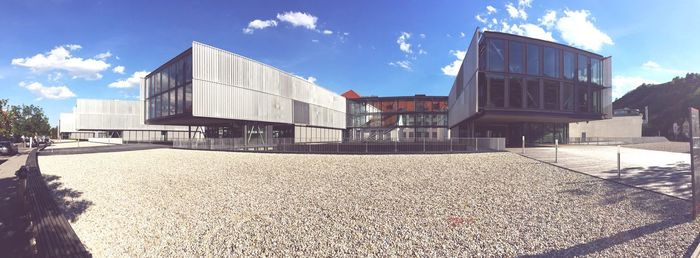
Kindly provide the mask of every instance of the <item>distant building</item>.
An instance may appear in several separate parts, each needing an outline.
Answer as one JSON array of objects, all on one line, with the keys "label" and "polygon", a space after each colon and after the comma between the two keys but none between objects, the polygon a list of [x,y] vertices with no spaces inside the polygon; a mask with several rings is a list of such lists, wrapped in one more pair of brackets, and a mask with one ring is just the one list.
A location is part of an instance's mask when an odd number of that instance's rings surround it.
[{"label": "distant building", "polygon": [[430,96],[420,95],[400,97],[361,97],[353,91],[348,91],[342,95],[349,96],[347,100],[347,127],[345,138],[350,141],[411,141],[434,140],[444,140],[449,138],[449,131],[447,127],[447,96]]},{"label": "distant building", "polygon": [[72,113],[61,113],[59,121],[59,138],[64,139],[114,138],[121,138],[126,142],[159,142],[170,141],[177,138],[189,138],[188,127],[180,126],[146,125],[144,122],[143,101],[111,100],[78,99]]},{"label": "distant building", "polygon": [[612,118],[611,76],[611,58],[558,43],[510,34],[489,31],[481,32],[477,29],[472,39],[463,62],[449,94],[449,127],[453,136],[462,137],[505,137],[508,145],[520,145],[523,134],[528,143],[553,143],[556,138],[564,144],[569,137],[568,125],[573,122],[598,120]]},{"label": "distant building", "polygon": [[637,109],[623,108],[625,109],[618,109],[613,111],[613,118],[611,119],[583,122],[569,123],[569,135],[571,138],[584,140],[587,138],[593,138],[597,137],[606,138],[623,138],[642,137],[642,128],[644,121],[642,113]]}]

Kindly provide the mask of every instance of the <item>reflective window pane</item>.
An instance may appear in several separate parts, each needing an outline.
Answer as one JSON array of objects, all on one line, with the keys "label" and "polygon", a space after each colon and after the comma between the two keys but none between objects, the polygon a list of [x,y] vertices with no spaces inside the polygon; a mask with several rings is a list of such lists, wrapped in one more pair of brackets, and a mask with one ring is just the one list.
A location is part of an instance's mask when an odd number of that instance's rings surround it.
[{"label": "reflective window pane", "polygon": [[504,77],[500,76],[490,76],[489,81],[489,90],[490,102],[491,106],[496,107],[504,107],[505,99],[505,84]]},{"label": "reflective window pane", "polygon": [[559,50],[554,48],[546,47],[544,49],[544,60],[543,64],[544,68],[543,69],[544,75],[555,78],[559,78],[559,66],[560,62],[559,59]]},{"label": "reflective window pane", "polygon": [[589,98],[588,88],[584,85],[580,84],[576,85],[576,100],[577,110],[580,112],[588,112],[588,108]]},{"label": "reflective window pane", "polygon": [[486,78],[484,73],[480,72],[478,76],[479,76],[478,85],[478,107],[482,107],[486,106],[487,102],[487,78]]},{"label": "reflective window pane", "polygon": [[192,85],[191,83],[187,83],[189,84],[185,85],[185,112],[190,113],[192,112]]},{"label": "reflective window pane", "polygon": [[177,68],[176,64],[172,64],[169,68],[169,89],[173,89],[176,85],[176,72],[177,74],[176,68]]},{"label": "reflective window pane", "polygon": [[176,97],[177,101],[177,109],[176,113],[180,114],[183,113],[184,103],[184,87],[178,87],[177,89],[177,93]]},{"label": "reflective window pane", "polygon": [[590,63],[591,61],[591,83],[602,85],[602,69],[601,60],[595,58],[591,58]]},{"label": "reflective window pane", "polygon": [[180,86],[184,84],[184,71],[183,73],[184,67],[184,61],[185,60],[181,59],[177,62],[176,76],[177,80],[176,79],[177,83],[176,86]]},{"label": "reflective window pane", "polygon": [[185,80],[186,82],[190,82],[192,79],[193,68],[192,65],[192,56],[191,54],[186,57],[185,58],[185,68],[184,66],[185,72]]},{"label": "reflective window pane", "polygon": [[522,83],[522,78],[516,77],[511,77],[509,80],[509,107],[512,108],[522,108],[522,90],[523,92]]},{"label": "reflective window pane", "polygon": [[571,111],[575,110],[574,109],[574,97],[573,84],[571,83],[563,83],[562,88],[563,102],[563,106],[564,110]]},{"label": "reflective window pane", "polygon": [[509,44],[509,71],[512,73],[524,73],[524,63],[523,65],[524,57],[523,44],[518,42],[510,41]]},{"label": "reflective window pane", "polygon": [[490,71],[497,71],[502,72],[504,71],[505,53],[505,41],[503,40],[491,39],[487,41],[488,47],[488,65]]},{"label": "reflective window pane", "polygon": [[155,90],[154,94],[159,94],[161,91],[161,75],[159,71],[157,74],[156,72],[154,76],[155,78],[155,83],[154,88],[155,86]]},{"label": "reflective window pane", "polygon": [[575,56],[573,53],[565,51],[563,57],[563,74],[565,79],[568,79],[573,80],[575,75]]},{"label": "reflective window pane", "polygon": [[539,80],[537,79],[527,79],[526,81],[527,86],[526,93],[526,100],[527,108],[537,109],[539,106],[540,100],[539,102],[540,96],[539,92],[540,87]]},{"label": "reflective window pane", "polygon": [[559,103],[560,98],[559,91],[560,89],[558,81],[544,80],[544,108],[548,110],[560,110],[560,101]]},{"label": "reflective window pane", "polygon": [[169,95],[169,115],[175,115],[176,111],[177,104],[176,102],[176,98],[175,93],[176,95],[176,90],[174,89],[168,93]]},{"label": "reflective window pane", "polygon": [[534,45],[527,45],[527,73],[533,75],[539,75],[540,71],[540,49],[538,46]]},{"label": "reflective window pane", "polygon": [[588,57],[587,57],[583,55],[578,55],[578,69],[577,67],[578,73],[577,71],[578,77],[578,81],[583,82],[588,82]]},{"label": "reflective window pane", "polygon": [[164,92],[168,90],[169,86],[169,70],[166,66],[166,68],[162,70],[161,75],[161,92]]}]

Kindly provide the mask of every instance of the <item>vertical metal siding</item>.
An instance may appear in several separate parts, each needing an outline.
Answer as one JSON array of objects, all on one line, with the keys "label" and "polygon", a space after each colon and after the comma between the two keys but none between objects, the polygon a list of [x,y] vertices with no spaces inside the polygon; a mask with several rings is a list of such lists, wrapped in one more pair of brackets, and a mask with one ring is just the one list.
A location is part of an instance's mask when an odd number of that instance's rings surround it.
[{"label": "vertical metal siding", "polygon": [[193,116],[259,121],[287,123],[292,123],[293,119],[292,100],[304,102],[309,104],[310,125],[317,126],[339,128],[345,128],[345,98],[307,81],[274,68],[235,54],[196,42],[193,42]]}]

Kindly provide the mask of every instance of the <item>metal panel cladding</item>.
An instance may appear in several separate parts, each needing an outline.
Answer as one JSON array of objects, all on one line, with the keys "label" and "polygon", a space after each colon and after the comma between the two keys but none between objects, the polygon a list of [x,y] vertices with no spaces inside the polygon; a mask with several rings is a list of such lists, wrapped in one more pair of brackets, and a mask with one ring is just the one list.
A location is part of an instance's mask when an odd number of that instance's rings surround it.
[{"label": "metal panel cladding", "polygon": [[346,125],[345,113],[346,109],[345,98],[301,78],[282,71],[273,67],[230,52],[200,43],[194,42],[192,47],[193,63],[193,106],[192,115],[196,117],[204,117],[293,124],[295,118],[293,101],[302,102],[308,104],[308,125],[344,129]]}]

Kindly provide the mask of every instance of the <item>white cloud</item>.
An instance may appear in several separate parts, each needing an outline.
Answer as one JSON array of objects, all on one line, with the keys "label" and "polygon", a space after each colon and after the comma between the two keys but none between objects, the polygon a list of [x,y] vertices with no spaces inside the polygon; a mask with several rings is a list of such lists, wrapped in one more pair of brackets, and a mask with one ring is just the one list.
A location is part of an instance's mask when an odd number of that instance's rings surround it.
[{"label": "white cloud", "polygon": [[310,76],[305,79],[306,80],[312,83],[316,83],[314,82],[318,79],[312,76]]},{"label": "white cloud", "polygon": [[111,66],[103,60],[87,59],[72,56],[70,51],[79,49],[82,47],[78,45],[66,45],[56,47],[48,53],[38,54],[32,57],[20,58],[16,58],[11,61],[12,65],[22,66],[30,69],[35,72],[44,72],[56,70],[62,70],[66,71],[74,78],[82,78],[88,80],[96,80],[102,78],[101,72],[109,68]]},{"label": "white cloud", "polygon": [[312,39],[311,41],[314,43],[318,43],[320,41],[317,39]]},{"label": "white cloud", "polygon": [[124,74],[125,70],[125,67],[120,65],[121,66],[117,66],[112,69],[113,72],[116,73],[120,74]]},{"label": "white cloud", "polygon": [[257,30],[264,29],[270,27],[274,27],[278,25],[277,21],[273,20],[261,20],[257,19],[250,22],[249,23],[247,27],[243,29],[243,33],[248,34],[252,34],[257,28]]},{"label": "white cloud", "polygon": [[396,43],[399,44],[400,50],[408,54],[412,53],[411,46],[411,44],[406,41],[411,37],[411,34],[406,32],[402,32],[398,39],[397,39]]},{"label": "white cloud", "polygon": [[111,52],[109,51],[106,52],[97,54],[94,58],[101,60],[104,60],[112,56]]},{"label": "white cloud", "polygon": [[112,70],[112,72],[120,74],[124,74],[124,69],[127,69],[123,67],[125,66],[117,65],[119,66],[115,66]]},{"label": "white cloud", "polygon": [[656,72],[666,73],[680,75],[688,73],[688,71],[664,67],[663,67],[659,64],[653,61],[646,61],[642,66],[644,69]]},{"label": "white cloud", "polygon": [[56,81],[60,80],[63,76],[64,75],[60,72],[56,72],[48,75],[48,80],[52,81]]},{"label": "white cloud", "polygon": [[497,9],[494,7],[490,5],[487,5],[486,7],[488,14],[492,14],[497,12]]},{"label": "white cloud", "polygon": [[141,79],[148,75],[148,72],[144,71],[140,71],[133,73],[132,76],[126,79],[118,80],[109,84],[108,86],[112,88],[128,88],[135,87],[139,85],[141,81]]},{"label": "white cloud", "polygon": [[509,26],[506,22],[503,21],[501,31],[503,32],[535,38],[549,41],[556,42],[556,41],[553,37],[551,32],[547,31],[541,27],[534,24],[526,23],[528,24],[514,24]]},{"label": "white cloud", "polygon": [[599,51],[604,44],[613,45],[613,40],[606,34],[601,31],[589,20],[590,12],[587,10],[583,10],[575,11],[565,10],[564,15],[556,23],[556,28],[561,34],[562,39],[570,45],[594,51]]},{"label": "white cloud", "polygon": [[465,38],[466,36],[466,35],[464,32],[460,32],[460,38]]},{"label": "white cloud", "polygon": [[400,67],[408,71],[412,71],[412,66],[411,68],[412,63],[411,62],[407,60],[403,60],[403,61],[390,62],[389,65],[393,66]]},{"label": "white cloud", "polygon": [[484,24],[488,22],[488,19],[486,18],[481,17],[481,15],[477,15],[476,14],[475,19],[482,23],[484,23]]},{"label": "white cloud", "polygon": [[506,10],[511,18],[519,18],[523,20],[527,20],[528,15],[525,11],[525,7],[529,7],[529,4],[527,5],[522,4],[526,2],[522,1],[520,1],[517,8],[511,3],[505,4]]},{"label": "white cloud", "polygon": [[322,33],[326,35],[330,35],[333,34],[333,31],[329,30],[323,30]]},{"label": "white cloud", "polygon": [[302,12],[286,12],[282,14],[277,14],[277,19],[283,22],[287,22],[291,24],[295,27],[301,26],[312,30],[316,29],[316,23],[318,18],[310,14]]},{"label": "white cloud", "polygon": [[613,89],[612,95],[613,99],[619,98],[628,92],[634,89],[642,84],[658,84],[658,82],[640,77],[632,76],[614,76],[612,81]]},{"label": "white cloud", "polygon": [[423,55],[427,54],[427,51],[423,50],[424,49],[419,49],[418,54],[422,54]]},{"label": "white cloud", "polygon": [[421,34],[418,35],[423,39],[427,38],[426,37],[426,34],[421,33]]},{"label": "white cloud", "polygon": [[543,26],[549,30],[550,29],[554,26],[557,20],[557,12],[553,10],[550,10],[545,13],[545,15],[538,19],[539,24]]},{"label": "white cloud", "polygon": [[449,52],[457,58],[452,63],[441,68],[443,74],[450,76],[456,76],[458,73],[461,65],[466,54],[466,51],[454,50],[453,50]]},{"label": "white cloud", "polygon": [[38,82],[33,82],[29,83],[25,82],[20,82],[18,86],[25,88],[34,94],[37,95],[39,100],[46,98],[47,99],[53,99],[57,100],[71,98],[76,96],[68,87],[64,86],[44,86]]},{"label": "white cloud", "polygon": [[342,33],[346,36],[351,35],[349,34],[351,33],[347,32]]}]

